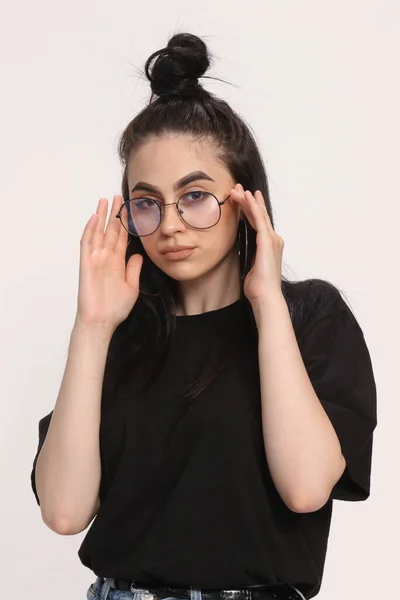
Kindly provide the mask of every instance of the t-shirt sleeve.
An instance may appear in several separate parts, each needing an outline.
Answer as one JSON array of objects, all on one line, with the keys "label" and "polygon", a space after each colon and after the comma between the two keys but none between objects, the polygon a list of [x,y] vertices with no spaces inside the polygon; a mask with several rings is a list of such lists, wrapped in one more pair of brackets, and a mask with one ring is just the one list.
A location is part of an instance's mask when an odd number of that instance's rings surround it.
[{"label": "t-shirt sleeve", "polygon": [[35,477],[35,473],[38,456],[45,440],[51,419],[53,413],[53,409],[49,414],[40,419],[38,427],[38,435],[39,433],[38,446],[37,451],[34,459],[33,466],[31,473],[31,486],[34,494],[36,498],[37,503],[40,507],[40,501],[37,493]]},{"label": "t-shirt sleeve", "polygon": [[373,440],[373,432],[377,424],[376,386],[369,351],[362,331],[354,315],[338,291],[338,295],[324,311],[324,315],[311,326],[299,345],[305,366],[313,387],[337,434],[346,463],[346,467],[341,477],[332,489],[329,499],[353,501],[361,501],[369,498]]}]

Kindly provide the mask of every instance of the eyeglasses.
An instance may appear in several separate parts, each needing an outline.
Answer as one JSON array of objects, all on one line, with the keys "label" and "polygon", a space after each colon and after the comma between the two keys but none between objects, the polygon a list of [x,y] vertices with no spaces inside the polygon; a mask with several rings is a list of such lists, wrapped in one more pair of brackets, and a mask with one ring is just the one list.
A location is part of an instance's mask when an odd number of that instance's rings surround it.
[{"label": "eyeglasses", "polygon": [[185,224],[192,228],[199,229],[208,229],[216,225],[219,221],[221,217],[221,207],[228,199],[230,195],[221,202],[214,195],[209,192],[201,191],[194,191],[183,194],[177,202],[166,204],[154,199],[144,197],[127,200],[122,205],[116,217],[120,219],[123,226],[130,234],[140,237],[144,237],[153,234],[159,227],[162,221],[164,207],[176,204],[176,208],[180,217]]}]

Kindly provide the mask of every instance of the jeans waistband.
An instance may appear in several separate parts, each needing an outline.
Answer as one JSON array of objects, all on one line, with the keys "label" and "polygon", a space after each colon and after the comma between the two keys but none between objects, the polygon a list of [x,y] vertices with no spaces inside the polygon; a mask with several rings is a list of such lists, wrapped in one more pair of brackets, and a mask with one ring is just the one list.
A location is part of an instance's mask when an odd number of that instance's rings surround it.
[{"label": "jeans waistband", "polygon": [[245,586],[245,588],[217,590],[204,589],[191,587],[189,588],[182,588],[163,586],[153,587],[136,581],[113,578],[106,578],[110,580],[110,587],[116,589],[136,592],[137,600],[139,600],[139,592],[143,593],[143,600],[161,600],[168,597],[180,598],[188,600],[306,600],[302,593],[294,586],[284,583],[273,585],[266,585],[262,584]]}]

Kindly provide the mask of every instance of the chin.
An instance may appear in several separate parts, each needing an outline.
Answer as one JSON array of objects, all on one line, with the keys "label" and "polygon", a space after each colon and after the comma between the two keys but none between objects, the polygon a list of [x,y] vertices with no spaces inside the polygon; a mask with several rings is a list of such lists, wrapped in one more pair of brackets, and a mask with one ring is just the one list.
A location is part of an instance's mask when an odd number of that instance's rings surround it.
[{"label": "chin", "polygon": [[208,270],[203,270],[197,269],[192,266],[181,266],[177,265],[173,267],[169,266],[166,268],[159,266],[168,276],[177,281],[188,281],[196,279],[201,276],[205,274]]},{"label": "chin", "polygon": [[197,265],[192,262],[186,261],[185,260],[179,261],[159,260],[154,264],[168,276],[177,281],[188,281],[196,279],[200,277],[210,270],[208,267]]}]

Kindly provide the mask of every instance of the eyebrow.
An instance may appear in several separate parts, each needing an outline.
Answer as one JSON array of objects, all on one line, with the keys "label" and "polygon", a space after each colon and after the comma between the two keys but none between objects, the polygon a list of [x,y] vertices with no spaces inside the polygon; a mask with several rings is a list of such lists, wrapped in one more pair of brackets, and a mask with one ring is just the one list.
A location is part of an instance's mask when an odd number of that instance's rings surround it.
[{"label": "eyebrow", "polygon": [[[202,171],[195,171],[186,175],[180,179],[174,184],[173,188],[175,192],[194,181],[205,180],[215,182],[211,177]],[[139,181],[130,191],[133,192],[138,189],[152,193],[160,193],[160,189],[153,185],[143,181]]]}]

